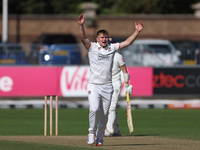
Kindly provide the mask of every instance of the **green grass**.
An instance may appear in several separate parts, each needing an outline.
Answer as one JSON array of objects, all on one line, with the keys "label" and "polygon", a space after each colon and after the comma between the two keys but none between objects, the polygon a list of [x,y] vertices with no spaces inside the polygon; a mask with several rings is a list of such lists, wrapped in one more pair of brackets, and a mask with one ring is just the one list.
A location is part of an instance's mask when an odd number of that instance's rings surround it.
[{"label": "green grass", "polygon": [[[0,123],[1,121],[0,128],[0,135],[43,135],[44,130],[44,113],[43,109],[20,109],[2,110],[1,108],[0,113]],[[59,135],[86,135],[88,132],[87,127],[88,129],[88,110],[86,109],[59,109],[59,124],[58,122],[59,128]],[[48,117],[48,126],[49,124],[49,116]],[[47,131],[49,132],[49,125]],[[53,123],[55,122],[53,119]],[[49,111],[48,114],[49,115]]]},{"label": "green grass", "polygon": [[[200,109],[183,109],[179,110],[159,109],[135,109],[137,110],[132,110],[133,120],[135,131],[133,135],[152,135],[163,136],[173,138],[179,138],[199,140],[200,138]],[[43,135],[44,117],[43,109],[0,109],[0,135]],[[84,135],[88,134],[88,113],[89,113],[88,109],[59,109],[59,135]],[[126,120],[126,109],[117,109],[120,121],[120,127],[123,135],[129,135]]]},{"label": "green grass", "polygon": [[138,110],[134,110],[133,113],[133,118],[135,130],[134,135],[150,135],[161,136],[165,137],[183,139],[200,140],[200,110],[194,109],[183,109],[179,110],[159,109],[147,109],[143,110],[142,109]]},{"label": "green grass", "polygon": [[[135,130],[133,134],[135,136],[147,136],[149,135],[165,137],[181,139],[200,140],[200,109],[181,109],[177,110],[161,109],[137,109],[132,111],[134,126]],[[0,109],[0,135],[43,135],[44,117],[44,113],[43,109],[9,109],[11,110],[4,109]],[[59,109],[59,135],[88,135],[88,113],[89,113],[88,109]],[[13,146],[15,150],[19,149],[22,150],[30,150],[34,148],[39,150],[46,149],[51,149],[47,145],[43,144],[38,144],[18,142],[9,142],[10,143],[8,146],[7,141],[0,141],[1,150],[6,149],[14,149],[11,147]],[[125,136],[129,135],[126,119],[126,109],[117,109],[120,121],[121,134]],[[52,149],[62,150],[67,147],[59,146],[55,146],[51,145]],[[77,147],[68,147],[67,149],[77,150]],[[24,145],[18,147],[17,145]],[[29,146],[33,144],[35,146]],[[24,149],[21,147],[25,147]]]}]

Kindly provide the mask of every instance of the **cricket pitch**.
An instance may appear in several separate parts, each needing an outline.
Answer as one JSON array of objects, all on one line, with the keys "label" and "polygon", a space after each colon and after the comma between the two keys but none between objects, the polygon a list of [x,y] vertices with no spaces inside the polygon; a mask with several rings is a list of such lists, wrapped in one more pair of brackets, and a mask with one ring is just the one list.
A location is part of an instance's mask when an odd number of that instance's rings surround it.
[{"label": "cricket pitch", "polygon": [[[104,149],[127,150],[189,150],[187,149],[195,150],[199,150],[200,148],[200,141],[194,140],[186,140],[176,139],[164,138],[153,136],[123,136],[119,137],[105,137],[104,140],[104,145],[100,147]],[[45,136],[47,137],[41,136],[0,136],[0,140],[11,141],[15,141],[37,143],[50,144],[61,145],[81,147],[96,147],[87,145],[87,136]]]}]

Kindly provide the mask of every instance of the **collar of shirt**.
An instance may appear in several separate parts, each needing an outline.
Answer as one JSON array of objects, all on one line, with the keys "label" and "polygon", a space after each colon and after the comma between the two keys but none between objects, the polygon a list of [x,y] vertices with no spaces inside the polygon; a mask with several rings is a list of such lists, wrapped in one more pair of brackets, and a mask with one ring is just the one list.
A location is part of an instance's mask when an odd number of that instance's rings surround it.
[{"label": "collar of shirt", "polygon": [[[98,42],[96,44],[99,49],[102,48],[103,48]],[[104,49],[106,50],[109,49],[110,44],[108,43],[106,47]]]}]

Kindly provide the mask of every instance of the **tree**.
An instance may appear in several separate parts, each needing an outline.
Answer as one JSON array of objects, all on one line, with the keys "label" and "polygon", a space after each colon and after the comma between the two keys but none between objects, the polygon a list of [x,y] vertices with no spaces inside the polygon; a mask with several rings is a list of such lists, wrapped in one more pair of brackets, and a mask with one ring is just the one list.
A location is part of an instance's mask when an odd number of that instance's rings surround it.
[{"label": "tree", "polygon": [[[123,14],[189,14],[193,13],[193,11],[190,6],[195,3],[199,2],[199,0],[124,0],[93,0],[89,1],[98,4],[98,14],[118,14],[116,15]],[[9,14],[66,14],[70,15],[74,14],[78,14],[82,11],[79,9],[79,5],[84,2],[88,2],[88,0],[47,0],[8,0],[9,2]],[[2,2],[0,5],[1,9],[2,7]]]}]

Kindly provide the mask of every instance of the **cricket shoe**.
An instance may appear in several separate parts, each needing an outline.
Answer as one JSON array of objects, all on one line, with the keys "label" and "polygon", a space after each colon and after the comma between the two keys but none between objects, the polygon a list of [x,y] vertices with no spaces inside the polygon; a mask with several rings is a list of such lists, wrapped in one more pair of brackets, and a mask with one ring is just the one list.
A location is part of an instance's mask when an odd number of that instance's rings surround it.
[{"label": "cricket shoe", "polygon": [[103,140],[98,140],[97,138],[96,145],[97,146],[102,146],[103,144]]},{"label": "cricket shoe", "polygon": [[103,144],[103,139],[99,139],[97,138],[96,142],[96,146],[102,146]]},{"label": "cricket shoe", "polygon": [[96,146],[102,146],[104,144],[102,142],[98,142],[97,144],[96,142]]},{"label": "cricket shoe", "polygon": [[88,142],[87,140],[88,145],[93,145],[95,142],[95,138],[94,134],[88,134]]}]

